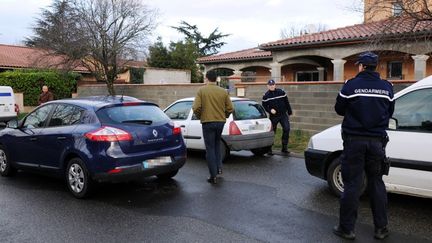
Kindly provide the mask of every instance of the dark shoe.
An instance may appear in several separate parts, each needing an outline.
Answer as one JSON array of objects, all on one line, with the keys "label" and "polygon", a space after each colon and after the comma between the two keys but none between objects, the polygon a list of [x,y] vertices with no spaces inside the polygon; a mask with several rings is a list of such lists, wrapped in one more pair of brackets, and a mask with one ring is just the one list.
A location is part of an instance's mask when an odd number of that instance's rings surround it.
[{"label": "dark shoe", "polygon": [[267,152],[267,155],[272,156],[274,155],[271,149]]},{"label": "dark shoe", "polygon": [[207,183],[208,182],[211,184],[217,184],[217,178],[215,177],[210,177],[207,179]]},{"label": "dark shoe", "polygon": [[285,154],[289,153],[288,150],[287,145],[285,144],[283,145],[282,146],[281,152],[283,153],[287,153]]},{"label": "dark shoe", "polygon": [[342,238],[349,240],[353,240],[355,239],[355,235],[353,231],[346,232],[342,230],[340,226],[338,225],[339,226],[334,226],[333,231],[334,234]]},{"label": "dark shoe", "polygon": [[375,229],[374,236],[375,240],[376,239],[382,240],[389,236],[389,232],[387,228],[388,227],[382,227],[384,228],[379,228]]}]

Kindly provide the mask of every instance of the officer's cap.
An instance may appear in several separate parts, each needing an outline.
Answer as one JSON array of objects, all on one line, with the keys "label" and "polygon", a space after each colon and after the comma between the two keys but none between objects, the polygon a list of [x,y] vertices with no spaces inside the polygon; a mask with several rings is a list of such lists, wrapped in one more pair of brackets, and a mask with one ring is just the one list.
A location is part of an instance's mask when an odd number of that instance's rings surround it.
[{"label": "officer's cap", "polygon": [[364,52],[358,56],[357,62],[355,63],[356,65],[360,64],[372,66],[377,66],[378,62],[378,56],[375,54],[371,52]]},{"label": "officer's cap", "polygon": [[275,85],[275,81],[273,79],[269,79],[271,80],[268,80],[267,84],[270,85]]}]

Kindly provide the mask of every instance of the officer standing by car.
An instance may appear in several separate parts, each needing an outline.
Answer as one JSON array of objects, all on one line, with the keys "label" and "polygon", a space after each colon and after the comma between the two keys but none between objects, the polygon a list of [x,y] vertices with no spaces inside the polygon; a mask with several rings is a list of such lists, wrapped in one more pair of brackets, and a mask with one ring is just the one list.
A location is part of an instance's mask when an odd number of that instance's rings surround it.
[{"label": "officer standing by car", "polygon": [[[269,113],[273,128],[273,129],[276,134],[277,124],[280,122],[283,130],[282,141],[282,147],[281,152],[287,154],[289,153],[288,148],[289,134],[290,130],[289,115],[292,115],[292,110],[286,93],[281,89],[276,88],[276,84],[274,80],[269,80],[267,84],[268,91],[264,95],[262,99],[262,104],[266,111]],[[268,154],[272,155],[271,149]]]},{"label": "officer standing by car", "polygon": [[360,54],[357,63],[359,71],[356,77],[346,82],[337,97],[335,108],[337,114],[344,116],[342,127],[342,135],[344,148],[341,159],[341,169],[344,186],[344,190],[340,199],[340,217],[339,224],[332,229],[335,234],[346,239],[355,239],[354,230],[360,194],[365,172],[367,180],[367,189],[369,194],[375,229],[374,234],[375,239],[385,239],[389,233],[387,226],[387,192],[382,178],[385,156],[385,146],[387,142],[387,136],[386,129],[394,110],[393,87],[391,83],[381,79],[379,73],[375,71],[378,63],[378,56],[370,51]]}]

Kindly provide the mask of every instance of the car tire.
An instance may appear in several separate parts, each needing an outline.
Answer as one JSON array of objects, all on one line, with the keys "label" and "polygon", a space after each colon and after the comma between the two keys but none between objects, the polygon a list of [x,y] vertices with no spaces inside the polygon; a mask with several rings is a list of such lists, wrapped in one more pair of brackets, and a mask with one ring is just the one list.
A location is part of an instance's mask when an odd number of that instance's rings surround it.
[{"label": "car tire", "polygon": [[6,151],[3,146],[0,145],[0,175],[4,177],[9,177],[15,175],[17,171],[13,166]]},{"label": "car tire", "polygon": [[79,158],[73,158],[68,162],[65,173],[65,178],[67,186],[69,190],[75,198],[81,199],[89,196],[91,191],[93,182],[90,176],[87,168],[83,161]]},{"label": "car tire", "polygon": [[179,170],[177,169],[178,170],[170,171],[170,172],[157,175],[158,179],[163,180],[168,180],[173,178],[177,174]]},{"label": "car tire", "polygon": [[228,146],[221,140],[220,145],[220,150],[222,162],[226,162],[230,154],[230,150]]},{"label": "car tire", "polygon": [[262,156],[267,153],[271,150],[271,146],[267,146],[267,147],[258,148],[254,149],[251,149],[251,151],[254,155],[258,156]]},{"label": "car tire", "polygon": [[[341,156],[339,156],[332,160],[327,170],[327,180],[329,187],[333,194],[334,194],[339,197],[340,197],[343,192],[343,184],[341,170],[341,164],[340,159],[341,161]],[[367,185],[367,181],[366,176],[363,181],[363,185],[362,186],[360,195],[362,195],[365,193]]]}]

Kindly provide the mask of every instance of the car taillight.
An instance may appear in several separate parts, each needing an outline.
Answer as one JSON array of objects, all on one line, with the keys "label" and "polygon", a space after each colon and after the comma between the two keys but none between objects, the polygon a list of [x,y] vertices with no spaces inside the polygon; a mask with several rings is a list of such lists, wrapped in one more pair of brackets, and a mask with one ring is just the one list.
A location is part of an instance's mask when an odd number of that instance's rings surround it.
[{"label": "car taillight", "polygon": [[174,127],[173,129],[173,133],[174,135],[181,134],[181,128],[179,127]]},{"label": "car taillight", "polygon": [[123,130],[117,128],[106,126],[104,126],[94,131],[86,133],[85,136],[88,139],[92,141],[112,142],[123,141],[128,141],[132,140],[132,135],[129,133]]},{"label": "car taillight", "polygon": [[242,134],[240,130],[234,121],[231,121],[229,127],[229,135],[240,135]]},{"label": "car taillight", "polygon": [[15,111],[18,115],[19,111],[19,107],[18,104],[15,104]]}]

